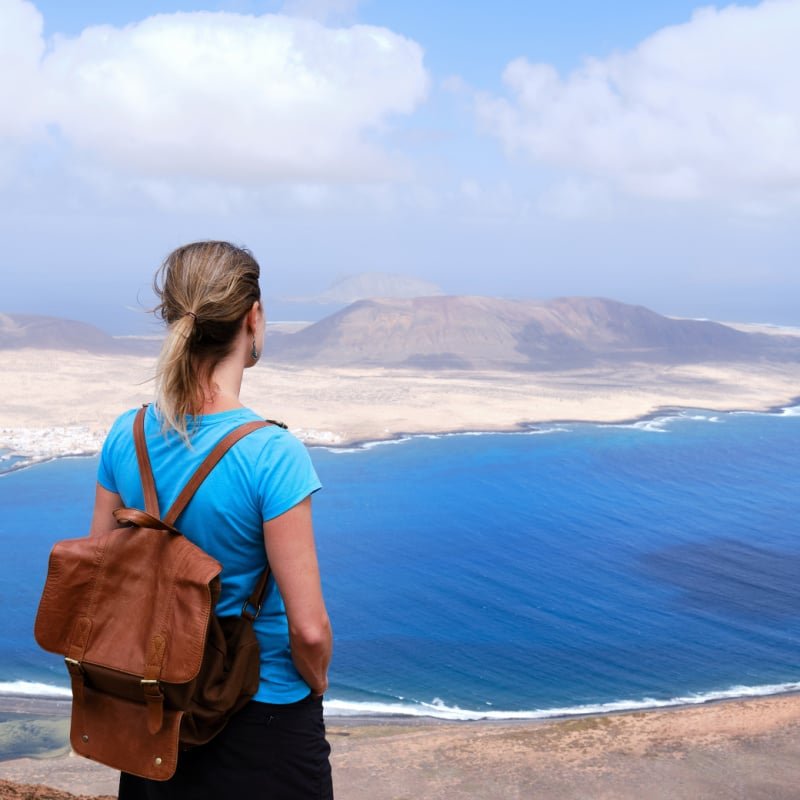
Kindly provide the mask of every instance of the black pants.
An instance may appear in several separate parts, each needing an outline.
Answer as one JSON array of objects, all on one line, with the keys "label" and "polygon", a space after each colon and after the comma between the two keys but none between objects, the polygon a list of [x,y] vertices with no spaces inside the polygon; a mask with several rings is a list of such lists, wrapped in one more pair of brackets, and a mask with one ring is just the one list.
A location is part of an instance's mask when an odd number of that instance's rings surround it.
[{"label": "black pants", "polygon": [[321,698],[309,698],[287,705],[268,704],[252,701],[234,716],[222,732],[207,744],[180,753],[176,774],[169,781],[153,781],[122,773],[120,779],[119,800],[198,800],[230,797],[251,800],[334,800],[329,759],[330,748],[325,738]]}]

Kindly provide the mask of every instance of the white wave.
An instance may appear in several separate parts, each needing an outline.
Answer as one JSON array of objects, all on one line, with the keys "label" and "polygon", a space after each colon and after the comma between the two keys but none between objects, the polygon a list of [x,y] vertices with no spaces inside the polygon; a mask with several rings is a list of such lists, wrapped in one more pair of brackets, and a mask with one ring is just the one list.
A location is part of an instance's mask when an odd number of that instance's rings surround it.
[{"label": "white wave", "polygon": [[[378,447],[402,444],[411,440],[413,438],[408,435],[402,435],[397,437],[383,440],[366,441],[360,444],[360,449],[367,450],[373,449]],[[438,438],[436,435],[426,435],[425,438]]]},{"label": "white wave", "polygon": [[[598,714],[700,704],[729,699],[746,699],[800,691],[800,681],[752,686],[739,685],[720,690],[677,696],[669,699],[645,698],[638,700],[621,700],[603,703],[524,710],[498,710],[468,709],[448,705],[438,697],[429,702],[406,702],[401,698],[396,701],[351,701],[332,698],[325,700],[325,712],[331,716],[396,716],[429,717],[451,721],[531,719],[530,720]],[[0,696],[21,696],[39,698],[69,699],[72,695],[69,688],[36,682],[19,680],[0,682]],[[494,705],[487,701],[486,706]]]},{"label": "white wave", "polygon": [[439,697],[428,703],[387,702],[375,701],[362,702],[331,699],[325,701],[325,712],[331,716],[400,716],[427,717],[456,721],[487,720],[531,720],[599,714],[701,704],[728,699],[741,699],[767,696],[791,692],[800,692],[800,682],[755,686],[735,686],[725,689],[674,697],[669,699],[645,698],[638,700],[623,700],[601,703],[528,710],[491,710],[465,709],[458,706],[447,706]]},{"label": "white wave", "polygon": [[[684,420],[691,421],[717,423],[723,422],[723,418],[717,413],[712,412],[704,413],[682,411],[674,414],[666,414],[642,420],[624,423],[596,423],[600,427],[609,427],[633,429],[649,432],[664,433],[669,432],[669,427],[671,423]],[[732,413],[763,413],[761,412],[728,412]]]},{"label": "white wave", "polygon": [[0,696],[27,696],[41,698],[71,698],[71,689],[42,683],[21,680],[13,681],[0,682]]},{"label": "white wave", "polygon": [[639,430],[648,432],[661,433],[668,433],[667,426],[669,422],[679,418],[678,416],[664,416],[635,422],[625,423],[597,423],[601,427],[608,427]]},{"label": "white wave", "polygon": [[571,432],[571,428],[562,426],[554,426],[556,427],[542,428],[535,428],[521,432],[525,435],[544,435],[554,433],[564,433]]},{"label": "white wave", "polygon": [[357,447],[337,447],[323,446],[318,448],[336,454],[341,454],[356,453],[361,451],[361,449]]},{"label": "white wave", "polygon": [[342,454],[364,452],[379,447],[404,444],[415,439],[423,439],[434,440],[457,435],[478,435],[477,432],[465,432],[463,433],[451,433],[433,434],[429,433],[411,434],[403,434],[392,438],[375,440],[364,441],[348,447],[325,447],[321,448],[333,453]]},{"label": "white wave", "polygon": [[553,427],[544,427],[536,426],[519,430],[469,430],[448,432],[434,435],[426,434],[414,434],[409,438],[446,438],[466,436],[474,437],[487,436],[517,436],[540,435],[561,432],[569,432],[569,428],[556,425]]},{"label": "white wave", "polygon": [[[412,436],[400,436],[392,439],[366,441],[347,447],[325,446],[321,448],[329,452],[338,454],[357,453],[372,449],[381,446],[402,444],[411,440]],[[427,438],[437,438],[434,435]]]},{"label": "white wave", "polygon": [[739,410],[728,412],[732,415],[769,416],[776,416],[793,417],[800,416],[800,405],[792,405],[776,409],[760,411],[744,410]]},{"label": "white wave", "polygon": [[[403,434],[393,438],[386,439],[365,441],[348,447],[326,446],[322,445],[321,448],[332,453],[344,454],[361,452],[383,446],[403,444],[416,439],[436,440],[440,439],[458,437],[541,435],[546,434],[565,432],[570,432],[570,428],[558,425],[553,427],[536,427],[510,431],[494,430],[470,430],[436,433],[425,433]],[[317,442],[307,441],[306,443],[312,446],[317,446]]]}]

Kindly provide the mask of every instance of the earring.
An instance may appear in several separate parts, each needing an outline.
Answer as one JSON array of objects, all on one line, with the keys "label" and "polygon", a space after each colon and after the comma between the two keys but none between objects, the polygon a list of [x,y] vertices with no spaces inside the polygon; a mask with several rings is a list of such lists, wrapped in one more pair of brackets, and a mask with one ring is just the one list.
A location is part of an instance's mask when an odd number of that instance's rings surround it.
[{"label": "earring", "polygon": [[254,336],[251,351],[251,356],[254,361],[258,361],[260,357],[260,354],[258,350],[256,344],[256,340]]}]

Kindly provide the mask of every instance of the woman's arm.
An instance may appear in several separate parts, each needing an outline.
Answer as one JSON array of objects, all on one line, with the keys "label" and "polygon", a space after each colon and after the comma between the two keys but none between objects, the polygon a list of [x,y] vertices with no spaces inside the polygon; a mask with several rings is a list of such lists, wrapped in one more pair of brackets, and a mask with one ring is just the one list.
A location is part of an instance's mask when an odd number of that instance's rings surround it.
[{"label": "woman's arm", "polygon": [[124,504],[119,494],[110,491],[106,489],[98,483],[96,487],[96,493],[94,509],[90,527],[89,536],[93,536],[120,527],[114,517],[112,512],[117,509],[122,507]]},{"label": "woman's arm", "polygon": [[323,599],[314,539],[311,510],[311,496],[263,525],[265,544],[271,569],[284,601],[288,620],[291,652],[295,666],[314,694],[321,695],[326,691],[328,684],[327,672],[332,652],[332,631]]}]

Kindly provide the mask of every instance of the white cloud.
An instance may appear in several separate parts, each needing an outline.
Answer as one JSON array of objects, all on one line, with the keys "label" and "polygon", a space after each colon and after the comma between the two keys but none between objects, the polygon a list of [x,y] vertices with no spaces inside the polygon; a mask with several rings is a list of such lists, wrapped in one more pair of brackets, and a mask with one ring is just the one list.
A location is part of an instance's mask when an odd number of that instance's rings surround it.
[{"label": "white cloud", "polygon": [[[100,26],[85,29],[77,38],[56,37],[43,55],[40,14],[23,0],[0,0],[0,58],[5,74],[21,74],[30,117],[56,127],[62,138],[86,157],[131,175],[152,178],[181,176],[248,184],[287,180],[343,182],[384,178],[398,172],[397,162],[380,147],[380,134],[394,116],[411,113],[426,96],[429,81],[419,45],[384,28],[365,26],[332,29],[312,20],[278,15],[251,16],[202,12],[154,16],[123,28]],[[0,98],[5,119],[23,89],[3,88]],[[0,136],[14,131],[4,122]]]},{"label": "white cloud", "polygon": [[585,174],[589,180],[603,179],[632,194],[680,200],[696,198],[724,198],[740,204],[757,192],[772,209],[800,196],[800,49],[797,44],[800,27],[800,1],[772,0],[755,7],[706,8],[698,10],[687,24],[664,28],[629,52],[615,54],[605,60],[588,59],[582,67],[563,79],[552,66],[518,59],[508,65],[503,75],[509,97],[478,96],[476,108],[482,124],[502,141],[508,151]]},{"label": "white cloud", "polygon": [[43,21],[41,15],[31,3],[18,0],[0,0],[0,84],[0,136],[14,139],[27,137],[35,132],[41,122],[42,107],[35,99],[40,95],[39,64],[44,48],[42,33]]}]

